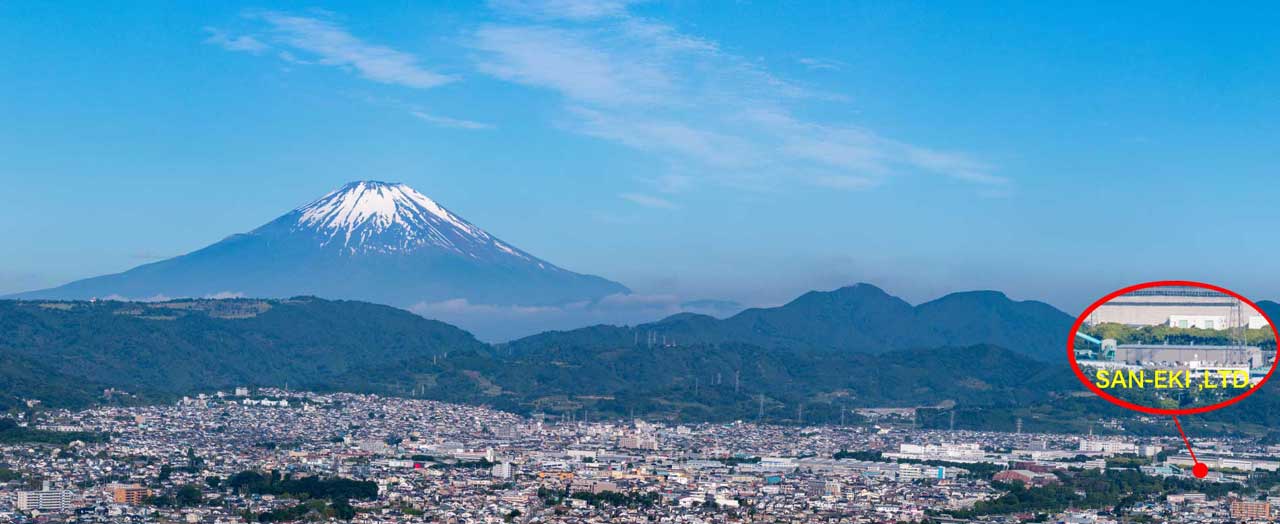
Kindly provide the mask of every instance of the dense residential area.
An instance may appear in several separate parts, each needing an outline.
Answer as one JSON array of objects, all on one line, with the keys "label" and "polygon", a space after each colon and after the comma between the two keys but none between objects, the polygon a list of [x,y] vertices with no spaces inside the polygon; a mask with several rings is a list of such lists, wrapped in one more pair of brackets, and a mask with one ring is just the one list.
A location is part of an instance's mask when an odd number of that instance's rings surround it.
[{"label": "dense residential area", "polygon": [[1191,460],[1178,438],[1135,439],[1035,433],[998,433],[915,429],[912,409],[863,410],[870,423],[856,425],[788,426],[746,423],[671,425],[640,420],[576,421],[524,417],[480,407],[388,397],[239,388],[232,391],[186,398],[173,405],[38,411],[9,421],[0,435],[0,522],[207,522],[344,521],[374,523],[449,522],[1053,522],[1072,523],[1269,521],[1280,467],[1280,448],[1240,440],[1198,441],[1200,459],[1214,467],[1208,479],[1194,479],[1188,471]]},{"label": "dense residential area", "polygon": [[0,524],[1280,524],[1280,310],[1279,245],[1267,236],[1280,199],[1280,2],[1062,2],[563,0],[396,1],[0,2],[0,341]]}]

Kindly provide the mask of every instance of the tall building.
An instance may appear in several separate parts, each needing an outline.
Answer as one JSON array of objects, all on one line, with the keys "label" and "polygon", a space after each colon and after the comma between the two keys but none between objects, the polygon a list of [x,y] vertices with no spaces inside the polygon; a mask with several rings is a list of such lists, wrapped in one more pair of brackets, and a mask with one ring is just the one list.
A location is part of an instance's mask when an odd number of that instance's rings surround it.
[{"label": "tall building", "polygon": [[1254,501],[1232,500],[1230,510],[1232,518],[1238,520],[1260,520],[1269,519],[1271,507],[1270,503],[1262,501]]},{"label": "tall building", "polygon": [[619,448],[624,448],[648,450],[658,450],[657,440],[652,437],[641,435],[627,435],[619,438],[618,445]]},{"label": "tall building", "polygon": [[33,510],[59,512],[67,510],[71,508],[74,492],[67,490],[56,490],[51,488],[49,482],[46,481],[42,489],[38,491],[18,491],[15,501],[16,508],[23,511],[29,511]]},{"label": "tall building", "polygon": [[111,490],[113,501],[118,504],[141,505],[144,501],[151,493],[149,488],[136,484],[116,484],[111,486]]},{"label": "tall building", "polygon": [[495,464],[491,469],[491,476],[495,478],[504,479],[511,479],[515,472],[515,468],[511,463],[503,462],[504,463]]}]

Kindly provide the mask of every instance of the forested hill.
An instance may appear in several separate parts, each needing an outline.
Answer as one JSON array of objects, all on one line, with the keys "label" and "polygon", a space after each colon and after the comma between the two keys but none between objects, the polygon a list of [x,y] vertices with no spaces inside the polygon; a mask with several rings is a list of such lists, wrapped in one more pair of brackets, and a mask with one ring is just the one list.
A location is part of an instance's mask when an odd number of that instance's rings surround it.
[{"label": "forested hill", "polygon": [[[392,307],[304,297],[284,300],[182,300],[159,303],[0,301],[0,411],[17,408],[23,399],[38,399],[48,406],[79,407],[101,402],[104,388],[122,389],[110,402],[159,400],[240,386],[289,386],[299,389],[371,392],[487,405],[523,413],[542,412],[602,417],[641,415],[685,421],[765,418],[771,421],[833,422],[859,407],[954,405],[962,425],[1002,430],[1024,416],[1029,427],[1074,421],[1086,430],[1090,420],[1119,409],[1088,395],[1063,362],[1033,359],[1029,347],[1060,356],[1065,315],[1039,303],[1015,302],[993,292],[960,293],[912,308],[866,285],[825,293],[810,293],[780,308],[752,310],[726,320],[683,314],[636,328],[604,326],[549,333],[498,346],[483,344],[463,330]],[[1244,403],[1259,420],[1280,420],[1280,396],[1265,391]],[[928,325],[936,315],[950,320]]]},{"label": "forested hill", "polygon": [[1280,303],[1268,300],[1262,300],[1257,302],[1258,307],[1272,320],[1280,319]]},{"label": "forested hill", "polygon": [[[1058,335],[1060,317],[1034,303],[1018,303],[991,292],[955,294],[915,308],[867,284],[829,292],[807,294],[781,308],[749,310],[724,321],[696,315],[680,315],[637,328],[603,326],[537,336],[492,348],[460,329],[392,307],[305,297],[283,300],[182,300],[149,303],[102,301],[0,301],[0,391],[9,405],[31,397],[53,405],[81,406],[99,400],[104,389],[113,388],[150,399],[243,386],[288,386],[308,389],[368,391],[493,404],[513,410],[576,409],[579,397],[601,399],[595,408],[607,411],[684,411],[690,416],[758,412],[762,394],[766,410],[814,402],[828,407],[928,403],[952,400],[987,403],[1033,392],[1021,382],[1042,372],[1043,365],[1020,355]],[[950,380],[952,373],[962,373],[963,380]],[[651,341],[640,334],[655,331]]]},{"label": "forested hill", "polygon": [[1075,318],[1042,302],[1012,300],[996,290],[955,293],[915,306],[870,284],[859,284],[827,292],[811,291],[782,306],[771,308],[752,308],[723,320],[703,315],[679,314],[657,322],[630,327],[600,326],[538,334],[505,345],[515,354],[544,347],[606,348],[635,344],[686,346],[695,344],[746,343],[769,348],[865,353],[875,353],[907,349],[992,344],[1044,361],[1056,363],[1064,352],[1065,338]]},{"label": "forested hill", "polygon": [[486,352],[489,348],[461,329],[391,307],[360,302],[297,298],[286,300],[183,300],[153,303],[102,301],[46,302],[0,301],[0,398],[37,398],[53,404],[81,405],[110,387],[145,395],[172,395],[244,385],[288,385],[300,388],[324,388],[332,386],[335,378],[366,367],[456,351]]}]

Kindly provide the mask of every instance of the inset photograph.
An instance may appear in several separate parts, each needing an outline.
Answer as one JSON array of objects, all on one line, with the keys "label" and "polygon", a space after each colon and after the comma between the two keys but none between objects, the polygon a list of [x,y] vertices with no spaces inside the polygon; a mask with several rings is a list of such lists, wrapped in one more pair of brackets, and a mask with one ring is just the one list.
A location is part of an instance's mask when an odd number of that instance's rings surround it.
[{"label": "inset photograph", "polygon": [[1114,297],[1090,311],[1075,334],[1073,352],[1076,363],[1086,379],[1100,390],[1121,400],[1156,409],[1192,409],[1224,402],[1247,392],[1264,379],[1272,368],[1276,353],[1275,333],[1267,316],[1245,300],[1222,291],[1206,287],[1170,285],[1142,288]]}]

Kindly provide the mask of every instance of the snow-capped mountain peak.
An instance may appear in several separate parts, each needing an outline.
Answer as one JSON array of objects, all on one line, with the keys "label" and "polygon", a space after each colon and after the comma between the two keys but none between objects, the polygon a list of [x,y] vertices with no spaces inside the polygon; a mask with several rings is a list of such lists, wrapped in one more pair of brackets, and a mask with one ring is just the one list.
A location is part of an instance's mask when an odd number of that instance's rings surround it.
[{"label": "snow-capped mountain peak", "polygon": [[349,253],[392,252],[407,252],[430,246],[441,247],[472,258],[484,258],[484,251],[495,250],[504,255],[536,262],[532,257],[500,241],[481,229],[446,209],[430,198],[405,184],[373,181],[360,181],[350,183],[294,211],[281,219],[291,222],[292,233],[310,233],[320,237],[322,247],[338,246]]},{"label": "snow-capped mountain peak", "polygon": [[475,238],[488,238],[486,233],[449,212],[433,200],[405,184],[370,181],[360,181],[348,184],[297,210],[301,215],[298,220],[299,225],[323,230],[351,232],[367,225],[382,230],[397,224],[420,224],[425,219],[431,222],[441,222]]},{"label": "snow-capped mountain peak", "polygon": [[630,290],[616,282],[563,269],[514,247],[483,230],[407,185],[370,181],[352,182],[249,232],[229,236],[220,241],[184,255],[139,266],[125,272],[75,281],[55,288],[22,294],[22,298],[154,297],[204,297],[228,293],[256,297],[287,297],[305,295],[370,301],[404,307],[448,302],[449,307],[536,306],[583,303]]}]

